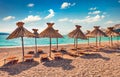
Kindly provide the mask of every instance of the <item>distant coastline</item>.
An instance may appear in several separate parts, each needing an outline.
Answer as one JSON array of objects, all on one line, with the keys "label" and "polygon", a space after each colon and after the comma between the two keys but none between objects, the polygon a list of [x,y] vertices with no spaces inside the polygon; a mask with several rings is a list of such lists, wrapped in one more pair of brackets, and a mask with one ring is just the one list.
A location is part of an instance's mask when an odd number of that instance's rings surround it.
[{"label": "distant coastline", "polygon": [[1,32],[0,31],[0,35],[9,35],[9,33]]}]

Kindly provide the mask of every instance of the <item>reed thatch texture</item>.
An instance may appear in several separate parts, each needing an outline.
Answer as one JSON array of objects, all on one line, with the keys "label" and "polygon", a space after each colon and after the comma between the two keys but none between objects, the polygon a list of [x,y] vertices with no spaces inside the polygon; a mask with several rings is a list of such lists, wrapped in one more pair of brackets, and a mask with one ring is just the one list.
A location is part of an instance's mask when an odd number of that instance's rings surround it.
[{"label": "reed thatch texture", "polygon": [[47,37],[52,38],[59,38],[58,35],[55,30],[52,26],[55,24],[53,23],[47,23],[48,27],[43,31],[40,33],[40,37],[45,38]]}]

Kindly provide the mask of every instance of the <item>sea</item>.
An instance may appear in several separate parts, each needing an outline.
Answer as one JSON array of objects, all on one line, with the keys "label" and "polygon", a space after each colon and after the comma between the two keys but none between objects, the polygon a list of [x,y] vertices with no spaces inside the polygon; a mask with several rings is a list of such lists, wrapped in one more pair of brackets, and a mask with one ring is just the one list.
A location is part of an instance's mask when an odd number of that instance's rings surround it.
[{"label": "sea", "polygon": [[[21,38],[9,39],[10,40],[5,39],[10,35],[0,35],[0,48],[3,47],[13,47],[17,46],[17,47],[21,46]],[[66,35],[64,35],[64,38],[58,38],[58,43],[61,44],[74,44],[74,39],[72,38],[70,38]],[[37,45],[40,46],[48,46],[50,42],[49,39],[50,38],[37,38]],[[24,37],[24,45],[27,46],[34,46],[35,44],[35,38],[30,38]],[[78,42],[79,44],[88,43],[88,40],[78,39]],[[109,41],[109,38],[107,37],[102,37],[101,40],[102,42],[107,41]],[[90,43],[96,42],[96,39],[94,38],[89,38]],[[56,38],[52,38],[52,45],[56,45]],[[113,40],[119,40],[120,37],[113,37]]]}]

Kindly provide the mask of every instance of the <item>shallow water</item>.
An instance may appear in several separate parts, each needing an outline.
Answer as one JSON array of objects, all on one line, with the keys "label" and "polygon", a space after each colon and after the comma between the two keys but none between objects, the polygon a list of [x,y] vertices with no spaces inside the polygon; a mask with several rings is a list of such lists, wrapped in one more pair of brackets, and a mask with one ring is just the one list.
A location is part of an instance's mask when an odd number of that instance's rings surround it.
[{"label": "shallow water", "polygon": [[[8,47],[17,46],[21,46],[21,38],[17,38],[8,40],[6,38],[9,36],[7,35],[0,35],[0,47]],[[66,35],[64,35],[64,38],[59,38],[58,41],[59,39],[58,43],[61,44],[73,44],[74,43],[74,39],[70,38]],[[33,38],[24,38],[24,45],[27,46],[34,46],[35,44],[35,39]],[[46,45],[44,46],[48,45],[49,45],[49,38],[38,38],[37,41],[38,46],[39,45],[43,45],[41,46]],[[87,40],[78,39],[78,43],[86,43],[89,41]],[[107,37],[103,37],[102,36],[101,41],[109,41],[109,38]],[[56,40],[54,37],[52,40],[52,44],[55,45],[56,44]],[[97,40],[94,38],[89,38],[90,42],[94,42]],[[118,37],[113,37],[113,40],[120,40],[117,38],[120,38],[120,37],[116,38]]]}]

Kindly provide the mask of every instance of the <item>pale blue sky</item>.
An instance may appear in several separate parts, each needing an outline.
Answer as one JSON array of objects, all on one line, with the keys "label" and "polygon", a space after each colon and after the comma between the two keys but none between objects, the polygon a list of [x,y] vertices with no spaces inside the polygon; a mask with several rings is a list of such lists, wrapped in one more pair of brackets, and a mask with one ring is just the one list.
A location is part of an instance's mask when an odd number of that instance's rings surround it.
[{"label": "pale blue sky", "polygon": [[54,27],[55,29],[59,29],[60,33],[65,34],[66,34],[72,30],[75,29],[75,25],[81,25],[82,27],[81,29],[85,32],[87,29],[92,30],[95,25],[101,26],[101,28],[105,28],[109,26],[114,26],[112,25],[120,23],[120,0],[0,0],[0,32],[11,32],[16,28],[16,24],[14,24],[18,21],[22,21],[26,23],[25,24],[24,26],[29,30],[32,31],[32,28],[36,28],[39,29],[39,32],[43,31],[47,26],[46,23],[49,22],[53,22],[55,23]]}]

